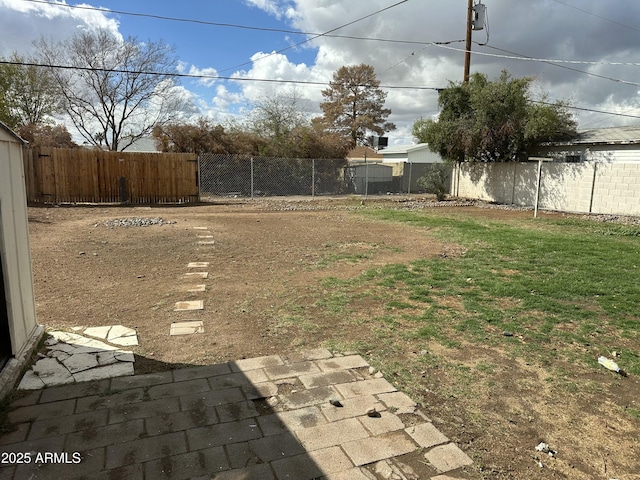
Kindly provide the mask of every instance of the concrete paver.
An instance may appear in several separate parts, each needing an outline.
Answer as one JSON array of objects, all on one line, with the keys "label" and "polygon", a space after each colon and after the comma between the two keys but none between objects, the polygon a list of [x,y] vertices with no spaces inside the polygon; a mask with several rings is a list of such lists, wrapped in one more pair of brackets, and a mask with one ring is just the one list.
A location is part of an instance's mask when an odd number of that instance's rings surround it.
[{"label": "concrete paver", "polygon": [[368,432],[366,431],[358,420],[354,418],[350,418],[314,427],[306,428],[295,432],[298,438],[306,449],[308,451],[329,447],[339,442],[341,443],[364,438],[369,436]]},{"label": "concrete paver", "polygon": [[457,469],[464,466],[470,465],[473,463],[472,459],[465,454],[460,448],[450,442],[449,444],[438,446],[425,453],[425,457],[438,471],[442,473]]},{"label": "concrete paver", "polygon": [[426,423],[406,428],[405,430],[419,445],[425,448],[434,447],[434,446],[449,442],[449,439],[443,434],[431,423]]},{"label": "concrete paver", "polygon": [[[394,463],[393,457],[423,450],[425,459],[435,468],[434,475],[451,473],[458,479],[465,478],[463,470],[472,460],[423,416],[424,424],[405,426],[400,413],[422,414],[414,402],[384,379],[369,371],[368,363],[358,355],[333,356],[327,349],[312,349],[288,356],[272,355],[221,364],[72,384],[27,392],[13,402],[8,417],[16,429],[0,436],[0,452],[26,452],[56,455],[48,460],[21,464],[17,462],[0,465],[0,479],[87,477],[93,480],[122,479],[240,479],[279,480],[284,479],[371,480],[376,462]],[[377,416],[367,416],[367,409],[376,408]],[[96,335],[108,335],[108,330],[97,330]],[[342,406],[331,404],[329,399],[338,399]],[[90,343],[80,339],[81,345],[90,348]]]},{"label": "concrete paver", "polygon": [[405,432],[393,432],[375,437],[368,437],[364,439],[356,440],[347,443],[343,445],[344,450],[354,463],[355,465],[359,466],[371,463],[380,460],[406,454],[416,450],[417,446]]}]

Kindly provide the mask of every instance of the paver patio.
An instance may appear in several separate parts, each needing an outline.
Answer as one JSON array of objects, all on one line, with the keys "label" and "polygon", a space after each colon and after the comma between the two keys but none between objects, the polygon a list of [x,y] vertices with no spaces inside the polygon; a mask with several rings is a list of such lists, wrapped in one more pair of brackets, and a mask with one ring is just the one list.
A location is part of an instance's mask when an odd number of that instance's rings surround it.
[{"label": "paver patio", "polygon": [[[16,430],[0,436],[0,479],[199,479],[291,479],[300,480],[322,478],[334,480],[373,479],[466,478],[461,468],[472,463],[471,459],[436,428],[411,400],[383,378],[372,374],[366,361],[358,355],[334,355],[326,349],[317,349],[286,357],[276,355],[137,376],[121,377],[31,391],[14,400],[8,415]],[[404,455],[419,454],[429,476],[417,476],[402,460]],[[375,408],[376,414],[366,415],[371,406]]]}]

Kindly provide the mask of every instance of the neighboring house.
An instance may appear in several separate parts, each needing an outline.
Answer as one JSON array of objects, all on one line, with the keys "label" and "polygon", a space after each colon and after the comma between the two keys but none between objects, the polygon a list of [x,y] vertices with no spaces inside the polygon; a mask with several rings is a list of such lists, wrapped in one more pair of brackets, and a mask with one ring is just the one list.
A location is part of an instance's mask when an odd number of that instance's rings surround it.
[{"label": "neighboring house", "polygon": [[0,121],[0,200],[0,399],[12,389],[27,361],[43,334],[43,328],[37,324],[29,242],[28,220],[22,147],[25,142]]},{"label": "neighboring house", "polygon": [[552,158],[556,161],[569,163],[588,162],[601,162],[605,163],[618,162],[640,162],[640,126],[626,126],[585,130],[578,133],[577,137],[568,141],[551,143],[542,145],[534,151],[532,156]]},{"label": "neighboring house", "polygon": [[427,143],[422,143],[418,144],[406,145],[392,147],[382,150],[383,163],[404,163],[423,164],[442,163],[443,161],[440,155],[431,151]]},{"label": "neighboring house", "polygon": [[401,191],[404,193],[411,193],[421,191],[422,187],[417,184],[418,179],[426,174],[434,165],[443,163],[443,159],[436,153],[431,151],[427,143],[416,144],[391,147],[381,151],[383,164],[388,164],[393,166],[393,178],[400,178]]},{"label": "neighboring house", "polygon": [[375,150],[367,146],[357,146],[348,153],[347,157],[346,157],[350,164],[362,163],[366,160],[367,161],[378,162],[382,161],[382,155]]},{"label": "neighboring house", "polygon": [[[133,144],[122,150],[126,152],[151,153],[159,152],[155,144],[155,141],[153,137],[144,137],[134,141]],[[127,141],[127,139],[124,139],[123,142]]]}]

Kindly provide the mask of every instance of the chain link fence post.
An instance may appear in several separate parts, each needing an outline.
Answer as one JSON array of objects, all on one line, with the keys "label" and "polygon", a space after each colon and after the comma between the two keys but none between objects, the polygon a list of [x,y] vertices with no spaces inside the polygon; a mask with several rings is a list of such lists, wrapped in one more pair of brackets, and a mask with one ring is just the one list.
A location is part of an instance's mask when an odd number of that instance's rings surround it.
[{"label": "chain link fence post", "polygon": [[251,198],[253,201],[254,197],[254,159],[255,158],[251,157],[250,164],[250,190]]},{"label": "chain link fence post", "polygon": [[312,159],[312,178],[311,191],[312,199],[316,198],[315,197],[315,159]]}]

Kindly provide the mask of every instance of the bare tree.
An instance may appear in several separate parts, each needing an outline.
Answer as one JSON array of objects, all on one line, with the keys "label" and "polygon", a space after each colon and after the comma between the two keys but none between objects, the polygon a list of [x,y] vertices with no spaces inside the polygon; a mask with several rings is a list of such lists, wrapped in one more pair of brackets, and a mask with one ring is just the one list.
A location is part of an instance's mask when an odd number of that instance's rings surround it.
[{"label": "bare tree", "polygon": [[173,112],[177,111],[180,100],[175,94],[173,76],[177,62],[172,48],[161,42],[139,42],[133,37],[122,40],[107,30],[77,33],[68,40],[54,44],[48,42],[43,38],[34,43],[42,62],[48,66],[58,85],[64,109],[79,132],[89,144],[115,151],[124,149],[140,138],[150,134],[154,126],[163,124],[171,120]]},{"label": "bare tree", "polygon": [[308,125],[307,113],[310,109],[310,105],[308,100],[300,95],[299,90],[292,88],[278,92],[271,92],[263,96],[253,104],[253,109],[249,117],[250,128],[256,133],[260,135],[276,141],[285,137],[293,130],[304,125]]}]

